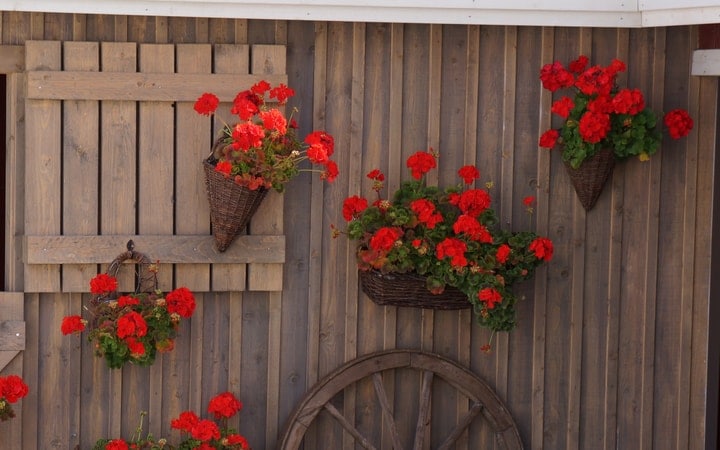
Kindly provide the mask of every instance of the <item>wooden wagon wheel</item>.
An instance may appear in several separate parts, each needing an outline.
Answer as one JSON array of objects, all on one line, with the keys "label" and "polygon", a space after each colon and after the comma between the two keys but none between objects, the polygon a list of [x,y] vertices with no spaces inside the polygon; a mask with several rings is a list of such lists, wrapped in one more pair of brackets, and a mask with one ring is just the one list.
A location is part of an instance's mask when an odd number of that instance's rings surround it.
[{"label": "wooden wagon wheel", "polygon": [[481,379],[472,372],[452,361],[438,355],[418,351],[404,350],[393,350],[372,354],[350,361],[321,380],[309,391],[290,417],[277,447],[281,450],[297,450],[301,444],[306,431],[321,411],[326,410],[355,440],[356,444],[366,449],[377,448],[353,426],[330,401],[347,387],[366,378],[371,378],[377,399],[383,412],[383,417],[389,429],[394,450],[406,449],[401,442],[382,380],[382,371],[410,368],[422,373],[419,397],[419,408],[412,449],[419,450],[426,448],[426,429],[431,424],[430,412],[433,380],[437,375],[471,400],[469,409],[443,441],[438,450],[450,449],[476,417],[482,414],[491,427],[499,448],[509,450],[522,449],[522,443],[514,420],[493,390]]}]

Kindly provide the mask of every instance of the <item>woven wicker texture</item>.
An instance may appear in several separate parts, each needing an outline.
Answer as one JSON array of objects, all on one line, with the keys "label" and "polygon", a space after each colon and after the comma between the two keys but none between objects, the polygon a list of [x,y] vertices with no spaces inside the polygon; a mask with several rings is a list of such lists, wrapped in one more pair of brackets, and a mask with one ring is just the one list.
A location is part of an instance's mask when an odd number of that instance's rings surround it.
[{"label": "woven wicker texture", "polygon": [[411,307],[428,309],[449,310],[466,309],[472,306],[466,295],[459,290],[451,286],[446,286],[443,294],[434,294],[427,290],[426,278],[413,273],[383,273],[379,271],[358,271],[362,289],[371,300],[380,305],[387,305]]},{"label": "woven wicker texture", "polygon": [[[127,251],[120,254],[110,263],[106,272],[110,276],[117,278],[120,269],[126,261],[134,261],[136,266],[135,277],[135,294],[144,294],[155,292],[158,288],[157,270],[153,266],[156,264],[146,255],[134,250],[134,243],[131,239],[127,244]],[[116,300],[122,295],[116,291],[112,291],[104,294],[94,294],[90,304],[90,309],[95,317],[94,309],[99,303]]]},{"label": "woven wicker texture", "polygon": [[207,191],[210,208],[212,230],[215,240],[215,244],[218,251],[223,252],[227,249],[238,233],[245,229],[251,218],[258,208],[267,193],[267,189],[263,188],[256,190],[251,190],[246,187],[236,184],[232,179],[226,178],[223,174],[216,171],[213,164],[205,160],[203,166],[205,174]]},{"label": "woven wicker texture", "polygon": [[588,211],[592,209],[597,201],[603,189],[606,182],[613,170],[615,163],[615,157],[612,149],[603,149],[591,157],[583,161],[579,168],[574,169],[565,161],[565,167],[578,196],[585,210]]}]

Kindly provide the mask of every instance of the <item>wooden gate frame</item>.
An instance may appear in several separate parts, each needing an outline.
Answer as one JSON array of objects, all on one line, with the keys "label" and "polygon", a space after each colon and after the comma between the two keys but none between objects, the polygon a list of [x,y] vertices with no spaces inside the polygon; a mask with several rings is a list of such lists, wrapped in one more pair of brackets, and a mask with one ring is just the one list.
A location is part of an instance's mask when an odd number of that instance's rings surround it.
[{"label": "wooden gate frame", "polygon": [[[6,145],[7,153],[5,164],[6,176],[5,194],[6,198],[6,209],[11,213],[5,215],[5,241],[6,245],[4,274],[7,292],[0,292],[0,372],[25,349],[24,297],[21,291],[22,279],[21,243],[17,237],[18,225],[22,226],[22,216],[18,211],[18,196],[23,182],[22,171],[11,170],[18,160],[18,128],[21,122],[19,115],[18,94],[17,88],[25,83],[19,82],[24,67],[24,46],[0,45],[0,73],[7,75],[7,124],[13,125],[8,128]],[[22,368],[22,361],[18,361],[19,367]]]}]

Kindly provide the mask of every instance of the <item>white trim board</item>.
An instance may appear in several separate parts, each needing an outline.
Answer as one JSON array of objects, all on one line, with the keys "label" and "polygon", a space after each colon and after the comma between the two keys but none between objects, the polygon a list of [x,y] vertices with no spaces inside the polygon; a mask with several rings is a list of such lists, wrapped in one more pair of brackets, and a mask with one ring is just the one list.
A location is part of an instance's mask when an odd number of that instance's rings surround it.
[{"label": "white trim board", "polygon": [[548,26],[580,26],[629,28],[712,23],[720,23],[720,1],[716,0],[577,0],[571,3],[573,9],[569,10],[567,0],[505,0],[501,2],[470,0],[394,0],[390,2],[385,0],[211,0],[0,0],[0,11],[14,11],[159,16],[331,21],[468,24]]},{"label": "white trim board", "polygon": [[707,50],[695,50],[693,54],[691,74],[698,76],[720,76],[720,49],[709,49]]}]

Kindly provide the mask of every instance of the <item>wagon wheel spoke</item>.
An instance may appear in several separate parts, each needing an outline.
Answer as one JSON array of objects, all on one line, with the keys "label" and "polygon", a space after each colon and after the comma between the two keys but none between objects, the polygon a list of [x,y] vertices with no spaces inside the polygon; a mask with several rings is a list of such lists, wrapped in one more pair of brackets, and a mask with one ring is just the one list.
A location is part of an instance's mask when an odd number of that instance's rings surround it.
[{"label": "wagon wheel spoke", "polygon": [[338,421],[343,428],[355,438],[356,442],[360,444],[364,449],[371,450],[376,450],[376,448],[347,420],[342,413],[330,403],[327,403],[323,408]]},{"label": "wagon wheel spoke", "polygon": [[474,419],[476,417],[481,413],[483,406],[480,402],[475,402],[467,413],[464,415],[456,426],[451,432],[446,439],[437,450],[446,450],[451,448]]},{"label": "wagon wheel spoke", "polygon": [[392,437],[393,446],[395,450],[402,450],[403,448],[397,429],[392,412],[382,380],[382,376],[379,372],[373,373],[373,381],[375,392],[381,407],[385,419]]},{"label": "wagon wheel spoke", "polygon": [[429,425],[431,421],[431,400],[432,382],[434,375],[434,373],[430,371],[423,371],[423,375],[421,383],[421,387],[419,407],[418,417],[416,426],[414,450],[422,450],[427,436]]}]

